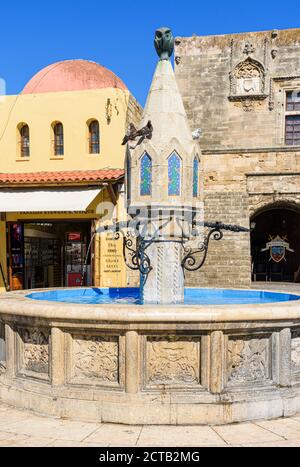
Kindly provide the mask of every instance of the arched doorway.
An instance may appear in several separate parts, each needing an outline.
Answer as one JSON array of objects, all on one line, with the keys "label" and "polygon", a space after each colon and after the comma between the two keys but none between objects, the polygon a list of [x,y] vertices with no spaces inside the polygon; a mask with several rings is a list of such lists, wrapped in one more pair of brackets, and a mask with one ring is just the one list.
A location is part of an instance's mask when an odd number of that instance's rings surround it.
[{"label": "arched doorway", "polygon": [[257,281],[267,281],[300,282],[300,207],[296,205],[285,203],[275,203],[259,210],[251,219],[251,246],[252,268],[252,280]]}]

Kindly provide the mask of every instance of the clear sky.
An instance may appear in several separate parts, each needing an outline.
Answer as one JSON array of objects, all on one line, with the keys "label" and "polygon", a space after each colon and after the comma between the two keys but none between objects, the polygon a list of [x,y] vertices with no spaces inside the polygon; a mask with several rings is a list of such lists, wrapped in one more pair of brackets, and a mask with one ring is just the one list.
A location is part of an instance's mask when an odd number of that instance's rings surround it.
[{"label": "clear sky", "polygon": [[8,94],[15,94],[20,92],[26,83],[37,71],[51,63],[65,59],[82,58],[96,61],[109,68],[122,78],[132,92],[143,106],[156,64],[156,56],[153,45],[154,32],[157,27],[168,26],[172,28],[175,36],[183,36],[216,34],[300,27],[300,0],[290,0],[286,3],[278,0],[229,0],[225,1],[173,0],[124,1],[120,0],[60,0],[43,1],[25,0],[1,1],[0,12],[0,77],[6,80]]}]

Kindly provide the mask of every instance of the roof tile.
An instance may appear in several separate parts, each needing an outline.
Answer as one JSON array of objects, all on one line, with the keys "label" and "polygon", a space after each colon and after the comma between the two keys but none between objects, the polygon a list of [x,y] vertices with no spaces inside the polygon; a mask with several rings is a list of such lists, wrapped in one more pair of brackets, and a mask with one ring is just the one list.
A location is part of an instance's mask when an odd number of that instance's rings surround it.
[{"label": "roof tile", "polygon": [[124,170],[120,169],[105,169],[103,170],[73,171],[47,172],[17,173],[0,173],[0,184],[26,184],[47,183],[64,182],[68,183],[73,182],[89,182],[112,181],[116,181],[124,176]]}]

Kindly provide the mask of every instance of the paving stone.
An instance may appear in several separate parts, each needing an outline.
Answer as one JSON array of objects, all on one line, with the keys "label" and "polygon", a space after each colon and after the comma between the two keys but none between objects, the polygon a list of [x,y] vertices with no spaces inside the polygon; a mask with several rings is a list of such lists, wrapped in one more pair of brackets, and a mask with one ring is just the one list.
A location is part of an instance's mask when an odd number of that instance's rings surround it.
[{"label": "paving stone", "polygon": [[75,441],[81,441],[94,432],[100,425],[90,423],[78,422],[55,419],[34,417],[29,420],[23,420],[8,425],[6,429],[7,431],[25,434],[29,436],[34,436],[38,433],[42,433],[47,438]]},{"label": "paving stone", "polygon": [[10,410],[5,410],[1,412],[0,421],[0,430],[1,428],[5,429],[11,425],[22,420],[31,420],[34,416],[29,413],[25,411],[20,411],[13,409],[8,409]]},{"label": "paving stone", "polygon": [[214,426],[214,430],[229,444],[235,444],[254,443],[258,441],[263,442],[279,441],[283,439],[278,435],[270,432],[265,429],[258,426],[252,423],[240,423],[242,424],[237,424],[221,426]]},{"label": "paving stone", "polygon": [[285,438],[290,439],[300,437],[300,423],[297,421],[290,418],[286,419],[281,419],[273,420],[259,421],[255,422],[255,424],[276,434]]},{"label": "paving stone", "polygon": [[138,442],[138,446],[219,446],[226,445],[225,441],[209,426],[190,426],[186,427],[178,426],[144,426]]},{"label": "paving stone", "polygon": [[137,441],[141,431],[142,426],[134,426],[114,425],[108,424],[102,426],[95,432],[83,440],[85,444],[86,443],[101,443],[102,446],[121,443],[124,445],[128,445],[131,446],[135,445]]}]

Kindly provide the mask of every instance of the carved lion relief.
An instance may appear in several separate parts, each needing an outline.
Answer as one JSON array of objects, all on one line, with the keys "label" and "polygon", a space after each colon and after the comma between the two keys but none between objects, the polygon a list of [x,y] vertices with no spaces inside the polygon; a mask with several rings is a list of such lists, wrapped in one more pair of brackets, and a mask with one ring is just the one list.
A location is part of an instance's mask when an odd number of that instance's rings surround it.
[{"label": "carved lion relief", "polygon": [[270,378],[269,369],[269,338],[265,338],[249,339],[245,337],[244,339],[239,338],[229,339],[228,344],[228,365],[227,369],[228,373],[228,382],[234,384],[251,382],[256,383]]},{"label": "carved lion relief", "polygon": [[174,337],[154,337],[147,340],[147,381],[149,385],[162,384],[186,385],[195,384],[200,384],[200,339],[183,337],[184,338]]},{"label": "carved lion relief", "polygon": [[23,342],[23,358],[21,366],[23,370],[31,371],[37,373],[42,373],[49,374],[49,338],[50,334],[48,330],[43,330],[35,328],[27,328],[25,329],[20,329],[19,332]]},{"label": "carved lion relief", "polygon": [[80,380],[85,379],[89,381],[94,381],[112,383],[118,383],[119,377],[119,345],[117,337],[87,336],[80,336],[76,335],[73,340],[73,380],[80,379]]}]

